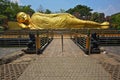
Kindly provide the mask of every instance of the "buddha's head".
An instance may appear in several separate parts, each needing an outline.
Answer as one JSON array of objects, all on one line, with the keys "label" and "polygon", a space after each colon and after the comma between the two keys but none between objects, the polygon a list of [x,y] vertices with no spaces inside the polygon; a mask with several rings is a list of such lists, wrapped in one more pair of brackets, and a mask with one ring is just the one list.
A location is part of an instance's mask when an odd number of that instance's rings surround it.
[{"label": "buddha's head", "polygon": [[17,21],[21,23],[28,23],[30,20],[30,16],[24,12],[19,12],[17,15]]}]

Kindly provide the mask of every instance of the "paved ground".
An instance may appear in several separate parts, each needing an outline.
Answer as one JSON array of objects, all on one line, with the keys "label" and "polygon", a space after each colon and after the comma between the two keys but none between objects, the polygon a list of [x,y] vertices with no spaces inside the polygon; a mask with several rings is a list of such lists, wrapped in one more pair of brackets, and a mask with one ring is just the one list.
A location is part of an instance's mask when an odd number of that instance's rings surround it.
[{"label": "paved ground", "polygon": [[2,57],[6,55],[8,55],[17,51],[20,51],[24,48],[19,47],[16,47],[12,48],[0,48],[0,57]]},{"label": "paved ground", "polygon": [[103,48],[109,53],[111,53],[116,54],[120,56],[120,46],[104,46]]},{"label": "paved ground", "polygon": [[36,60],[31,62],[31,63],[21,76],[17,79],[20,80],[111,80],[109,73],[107,73],[99,63],[98,61],[90,57],[86,56],[84,56],[84,53],[69,39],[64,39],[64,49],[62,53],[60,39],[54,39],[44,52],[44,53],[36,58]]}]

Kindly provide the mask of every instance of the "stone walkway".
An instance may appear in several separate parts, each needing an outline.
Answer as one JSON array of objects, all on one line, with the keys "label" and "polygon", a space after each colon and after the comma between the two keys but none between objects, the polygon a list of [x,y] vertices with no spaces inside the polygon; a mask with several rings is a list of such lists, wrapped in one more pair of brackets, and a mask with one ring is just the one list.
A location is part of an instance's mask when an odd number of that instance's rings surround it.
[{"label": "stone walkway", "polygon": [[111,80],[109,73],[107,73],[99,63],[98,61],[88,56],[84,56],[84,54],[80,49],[80,48],[75,45],[70,39],[64,39],[64,49],[62,53],[61,44],[61,40],[59,39],[54,39],[51,43],[46,49],[43,54],[37,57],[35,61],[31,62],[31,63],[21,76],[17,79],[20,80]]},{"label": "stone walkway", "polygon": [[5,48],[0,47],[0,58],[4,56],[9,55],[13,53],[21,50],[25,48],[26,47],[20,48],[22,47],[11,47],[13,48],[7,47],[9,48],[5,47]]},{"label": "stone walkway", "polygon": [[120,46],[104,46],[103,48],[109,53],[118,54],[116,55],[120,56]]}]

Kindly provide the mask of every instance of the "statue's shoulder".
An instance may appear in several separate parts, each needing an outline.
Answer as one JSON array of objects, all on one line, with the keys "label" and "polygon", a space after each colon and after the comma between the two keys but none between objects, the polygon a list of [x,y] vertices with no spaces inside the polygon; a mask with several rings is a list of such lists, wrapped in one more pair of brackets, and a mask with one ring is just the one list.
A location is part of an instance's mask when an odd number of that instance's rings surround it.
[{"label": "statue's shoulder", "polygon": [[38,12],[36,12],[32,15],[43,15],[45,14]]}]

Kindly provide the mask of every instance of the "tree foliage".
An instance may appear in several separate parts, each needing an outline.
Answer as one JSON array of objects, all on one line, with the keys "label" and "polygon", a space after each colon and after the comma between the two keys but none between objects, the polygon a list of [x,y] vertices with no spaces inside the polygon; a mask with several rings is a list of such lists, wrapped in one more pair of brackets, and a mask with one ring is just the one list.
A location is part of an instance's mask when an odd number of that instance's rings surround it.
[{"label": "tree foliage", "polygon": [[118,14],[113,14],[111,17],[111,21],[112,27],[119,29],[120,29],[120,13],[116,13]]},{"label": "tree foliage", "polygon": [[52,12],[48,9],[46,9],[45,13],[48,14],[50,14]]},{"label": "tree foliage", "polygon": [[90,20],[97,22],[100,22],[101,23],[105,21],[105,14],[103,13],[93,12],[95,13],[92,13]]},{"label": "tree foliage", "polygon": [[90,16],[91,14],[92,9],[91,8],[84,5],[77,5],[73,8],[71,8],[66,11],[68,13],[73,14],[75,12],[79,12],[81,16]]},{"label": "tree foliage", "polygon": [[17,13],[22,11],[30,14],[34,13],[34,10],[30,8],[31,6],[30,5],[24,6],[17,5],[19,4],[17,3],[12,2],[9,0],[0,0],[0,6],[1,4],[0,9],[0,15],[2,15],[8,17],[8,20],[13,21],[17,20],[16,19],[16,15]]},{"label": "tree foliage", "polygon": [[91,16],[91,20],[94,21],[98,22],[99,20],[98,21],[99,15],[99,13],[98,12],[94,12]]}]

